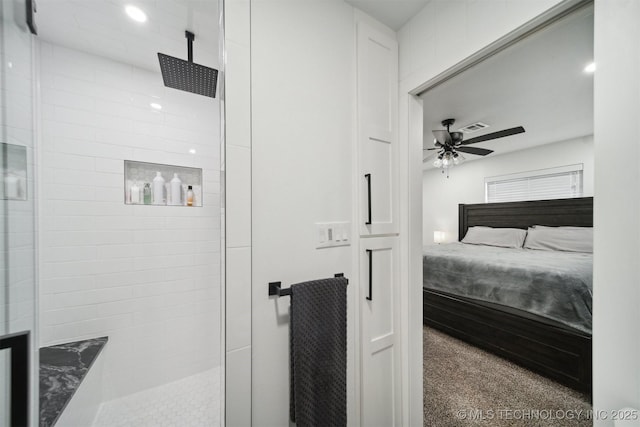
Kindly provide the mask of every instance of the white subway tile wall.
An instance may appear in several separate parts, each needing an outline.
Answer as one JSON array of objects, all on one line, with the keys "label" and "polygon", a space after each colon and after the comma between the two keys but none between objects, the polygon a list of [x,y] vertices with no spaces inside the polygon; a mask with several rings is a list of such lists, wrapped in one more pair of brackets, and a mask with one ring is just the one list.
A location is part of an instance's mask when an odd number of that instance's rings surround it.
[{"label": "white subway tile wall", "polygon": [[[42,118],[41,270],[41,346],[106,335],[110,338],[104,356],[105,401],[214,368],[220,364],[220,159],[219,100],[164,88],[159,70],[150,71],[47,43],[40,43]],[[124,159],[203,168],[203,207],[129,206],[124,204]],[[162,110],[151,108],[151,103],[162,104]]]}]

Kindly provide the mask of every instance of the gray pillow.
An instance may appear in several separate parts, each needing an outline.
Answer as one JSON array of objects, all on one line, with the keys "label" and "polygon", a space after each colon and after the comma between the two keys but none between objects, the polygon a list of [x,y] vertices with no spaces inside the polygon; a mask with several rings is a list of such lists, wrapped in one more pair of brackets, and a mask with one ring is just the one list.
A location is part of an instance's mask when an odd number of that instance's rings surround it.
[{"label": "gray pillow", "polygon": [[522,248],[527,232],[526,230],[513,228],[497,228],[477,226],[475,227],[469,227],[465,236],[462,240],[462,243],[493,246],[512,248]]},{"label": "gray pillow", "polygon": [[528,229],[528,231],[524,246],[526,249],[547,250],[593,253],[593,227],[550,227],[537,225]]}]

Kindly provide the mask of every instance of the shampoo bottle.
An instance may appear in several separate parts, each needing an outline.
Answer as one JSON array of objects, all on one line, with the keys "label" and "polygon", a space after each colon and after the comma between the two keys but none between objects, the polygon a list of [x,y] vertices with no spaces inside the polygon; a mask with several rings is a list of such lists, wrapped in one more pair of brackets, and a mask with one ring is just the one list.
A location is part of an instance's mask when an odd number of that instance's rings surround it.
[{"label": "shampoo bottle", "polygon": [[143,201],[145,205],[147,205],[151,204],[151,190],[150,183],[146,183],[144,184],[143,193]]},{"label": "shampoo bottle", "polygon": [[165,181],[163,177],[161,176],[161,172],[156,172],[156,176],[153,180],[153,205],[165,205],[164,194],[164,187]]},{"label": "shampoo bottle", "polygon": [[188,188],[186,198],[187,202],[187,206],[193,206],[194,204],[194,193],[191,185],[189,185]]},{"label": "shampoo bottle", "polygon": [[130,189],[130,195],[131,201],[129,201],[133,204],[139,204],[140,202],[140,189],[138,185],[134,182]]},{"label": "shampoo bottle", "polygon": [[170,185],[171,193],[171,204],[177,206],[182,205],[182,196],[181,192],[182,188],[182,183],[177,174],[175,172],[173,178],[170,182],[171,186]]}]

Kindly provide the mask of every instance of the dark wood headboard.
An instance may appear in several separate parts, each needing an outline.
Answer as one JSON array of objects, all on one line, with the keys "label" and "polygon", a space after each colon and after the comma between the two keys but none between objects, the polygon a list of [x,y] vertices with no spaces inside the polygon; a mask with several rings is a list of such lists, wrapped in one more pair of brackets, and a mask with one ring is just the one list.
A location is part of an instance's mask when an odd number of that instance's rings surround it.
[{"label": "dark wood headboard", "polygon": [[593,197],[578,198],[533,201],[475,204],[459,204],[459,241],[464,237],[469,227],[474,226],[484,226],[500,228],[519,228],[526,229],[530,226],[536,225],[557,226],[576,226],[593,227]]}]

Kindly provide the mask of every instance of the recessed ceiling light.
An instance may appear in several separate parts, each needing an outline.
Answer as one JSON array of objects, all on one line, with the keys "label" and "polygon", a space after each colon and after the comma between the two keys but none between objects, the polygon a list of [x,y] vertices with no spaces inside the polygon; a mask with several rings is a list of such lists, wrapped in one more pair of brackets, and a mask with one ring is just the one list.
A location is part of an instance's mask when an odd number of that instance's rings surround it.
[{"label": "recessed ceiling light", "polygon": [[596,64],[597,63],[593,62],[589,64],[584,68],[584,72],[589,73],[594,73],[596,69]]},{"label": "recessed ceiling light", "polygon": [[162,109],[162,105],[158,103],[152,102],[151,104],[150,102],[150,107],[156,110],[160,110]]},{"label": "recessed ceiling light", "polygon": [[192,148],[192,149],[189,150],[189,153],[192,154],[196,154],[196,150]]},{"label": "recessed ceiling light", "polygon": [[135,6],[131,5],[127,5],[125,8],[125,11],[130,18],[137,22],[141,22],[142,23],[147,21],[147,15],[139,8]]}]

